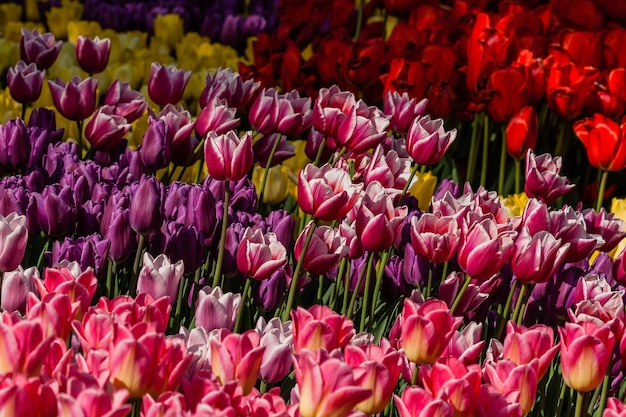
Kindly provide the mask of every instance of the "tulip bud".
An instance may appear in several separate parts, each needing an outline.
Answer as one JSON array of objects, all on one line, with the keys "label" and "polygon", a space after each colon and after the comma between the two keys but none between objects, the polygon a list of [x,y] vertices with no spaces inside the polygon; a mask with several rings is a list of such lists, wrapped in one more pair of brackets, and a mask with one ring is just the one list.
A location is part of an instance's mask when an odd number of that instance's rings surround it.
[{"label": "tulip bud", "polygon": [[23,104],[31,103],[37,100],[41,94],[43,82],[45,75],[45,70],[38,70],[35,64],[33,63],[27,65],[24,61],[20,60],[15,66],[8,69],[7,78],[7,84],[12,98],[16,101]]},{"label": "tulip bud", "polygon": [[163,120],[159,120],[150,118],[148,127],[143,137],[141,146],[138,150],[143,164],[146,169],[150,171],[155,172],[159,169],[166,167],[171,162],[171,143],[169,129]]},{"label": "tulip bud", "polygon": [[132,189],[129,210],[129,219],[131,227],[138,233],[145,235],[153,232],[160,227],[163,220],[163,211],[162,202],[164,199],[165,190],[164,185],[153,176],[143,176],[137,185]]},{"label": "tulip bud", "polygon": [[83,70],[89,74],[96,74],[104,71],[108,63],[111,47],[111,40],[107,38],[101,40],[98,36],[93,39],[83,36],[78,36],[76,44],[76,57],[79,65]]},{"label": "tulip bud", "polygon": [[174,104],[181,100],[186,85],[191,75],[191,71],[179,70],[172,66],[165,67],[154,61],[151,65],[151,70],[148,85],[148,94],[153,101],[160,106],[164,106],[167,104]]},{"label": "tulip bud", "polygon": [[25,169],[30,159],[31,145],[28,134],[28,131],[24,123],[21,119],[12,119],[0,126],[0,165],[8,168],[13,171]]},{"label": "tulip bud", "polygon": [[22,37],[20,41],[20,58],[28,64],[35,63],[39,70],[45,70],[52,66],[56,60],[60,51],[62,45],[62,41],[55,42],[55,36],[51,33],[42,34],[36,29],[32,31],[22,27],[21,31]]},{"label": "tulip bud", "polygon": [[33,279],[39,278],[39,273],[36,267],[32,267],[25,270],[19,265],[17,269],[9,272],[4,272],[2,279],[2,290],[0,303],[0,307],[4,310],[10,312],[18,311],[22,314],[25,314],[27,299],[29,293],[34,292],[35,288],[33,284]]},{"label": "tulip bud", "polygon": [[58,78],[48,82],[54,104],[58,111],[66,118],[73,121],[81,121],[86,119],[94,112],[96,101],[96,90],[98,83],[97,79],[90,77],[81,81],[80,77],[74,76],[69,82],[65,82]]},{"label": "tulip bud", "polygon": [[415,162],[420,165],[432,165],[436,163],[441,159],[452,143],[456,138],[457,132],[455,128],[449,131],[445,130],[442,119],[437,119],[431,120],[429,114],[415,119],[408,131],[406,139],[406,147],[408,152]]},{"label": "tulip bud", "polygon": [[110,150],[117,146],[127,132],[130,130],[131,126],[124,117],[114,115],[114,107],[105,105],[98,108],[88,123],[85,128],[85,135],[91,146],[98,150]]},{"label": "tulip bud", "polygon": [[537,116],[533,107],[529,106],[525,106],[509,120],[506,129],[506,144],[507,152],[514,158],[519,160],[523,159],[528,149],[533,149],[536,145],[538,133],[537,120]]},{"label": "tulip bud", "polygon": [[252,144],[252,134],[248,130],[241,139],[234,131],[230,131],[220,136],[210,131],[205,143],[205,156],[207,168],[210,176],[220,181],[231,180],[236,181],[245,177],[252,166],[253,161]]}]

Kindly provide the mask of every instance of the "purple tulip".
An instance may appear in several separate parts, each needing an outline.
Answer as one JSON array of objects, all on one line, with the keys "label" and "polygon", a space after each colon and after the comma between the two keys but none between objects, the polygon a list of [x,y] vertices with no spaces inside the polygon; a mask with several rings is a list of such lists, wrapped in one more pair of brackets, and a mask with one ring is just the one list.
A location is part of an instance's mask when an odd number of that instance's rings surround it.
[{"label": "purple tulip", "polygon": [[269,311],[277,308],[282,301],[287,289],[287,283],[290,281],[293,274],[293,267],[288,263],[285,267],[278,270],[269,278],[258,283],[258,286],[253,286],[255,304],[264,310]]},{"label": "purple tulip", "polygon": [[129,211],[129,219],[131,227],[138,233],[144,235],[152,233],[160,227],[163,220],[163,209],[162,202],[164,201],[165,191],[164,185],[153,176],[148,177],[144,176],[134,187],[131,187],[131,197]]},{"label": "purple tulip", "polygon": [[[269,134],[271,135],[264,136],[255,142],[252,147],[255,160],[264,168],[266,168],[269,161],[269,157],[271,152],[274,147],[278,134]],[[288,159],[295,156],[295,147],[291,142],[287,141],[285,136],[278,137],[279,141],[272,158],[270,166],[275,166]]]},{"label": "purple tulip", "polygon": [[604,240],[598,235],[592,235],[587,232],[583,215],[569,206],[564,206],[562,209],[550,212],[550,229],[547,230],[557,238],[570,245],[565,258],[565,263],[571,263],[580,261],[591,255],[598,245],[598,241]]},{"label": "purple tulip", "polygon": [[185,88],[192,71],[179,70],[172,66],[163,66],[155,61],[151,65],[151,70],[148,85],[148,94],[153,101],[160,106],[164,106],[167,104],[174,104],[181,100]]},{"label": "purple tulip", "polygon": [[109,240],[103,238],[97,233],[83,237],[80,237],[74,240],[66,237],[62,242],[56,240],[53,246],[50,259],[47,266],[51,266],[65,262],[76,262],[80,266],[80,270],[84,271],[91,267],[97,277],[102,278],[106,269],[106,263],[111,243]]},{"label": "purple tulip", "polygon": [[96,98],[96,89],[98,84],[98,80],[92,77],[82,80],[78,76],[74,76],[70,81],[66,83],[58,78],[48,82],[52,96],[53,101],[58,111],[66,118],[73,121],[82,121],[89,117],[95,110]]},{"label": "purple tulip", "polygon": [[19,119],[12,119],[0,126],[0,165],[1,165],[13,171],[25,169],[30,159],[31,145],[29,138],[27,129],[23,121]]},{"label": "purple tulip", "polygon": [[562,161],[561,157],[552,158],[551,154],[546,154],[535,156],[533,150],[529,149],[526,155],[525,183],[524,190],[529,197],[535,197],[550,205],[554,203],[559,198],[575,187],[575,184],[570,184],[568,179],[560,175]]},{"label": "purple tulip", "polygon": [[557,239],[549,232],[544,230],[533,234],[527,228],[523,228],[516,240],[514,249],[511,258],[511,267],[516,278],[523,283],[536,283],[547,282],[563,264],[569,247],[569,243],[563,243],[561,239]]},{"label": "purple tulip", "polygon": [[104,100],[104,105],[109,105],[114,107],[114,114],[125,118],[130,123],[132,123],[143,115],[148,105],[143,95],[139,92],[131,89],[129,84],[118,80],[116,80],[110,85]]},{"label": "purple tulip", "polygon": [[289,213],[283,210],[276,210],[269,213],[267,217],[268,231],[271,231],[275,233],[277,238],[286,248],[290,248],[294,241],[295,220]]},{"label": "purple tulip", "polygon": [[55,41],[55,36],[51,33],[42,34],[36,29],[32,31],[22,27],[21,31],[22,37],[20,41],[20,55],[22,60],[29,64],[34,63],[39,70],[45,70],[52,66],[56,60],[60,51],[62,45],[62,41]]},{"label": "purple tulip", "polygon": [[243,80],[239,73],[234,72],[229,68],[225,69],[218,69],[214,76],[207,75],[206,85],[200,96],[199,101],[201,108],[206,107],[211,100],[215,99],[220,100],[224,99],[229,107],[240,109],[247,108],[249,104],[253,101],[260,86],[260,82],[252,80]]},{"label": "purple tulip", "polygon": [[45,75],[45,70],[38,70],[35,64],[33,63],[27,65],[24,61],[20,60],[15,66],[8,69],[7,78],[7,84],[12,98],[16,101],[23,104],[31,103],[37,100],[41,94],[43,82]]},{"label": "purple tulip", "polygon": [[171,162],[171,143],[169,130],[164,121],[150,118],[148,127],[143,137],[141,146],[138,150],[143,164],[146,169],[151,172],[155,172],[159,169],[166,167]]},{"label": "purple tulip", "polygon": [[204,248],[202,236],[194,226],[185,226],[171,221],[167,226],[167,232],[165,246],[163,252],[169,257],[172,262],[177,262],[181,260],[184,261],[185,273],[191,273],[201,266],[204,259]]},{"label": "purple tulip", "polygon": [[103,220],[101,227],[101,231],[105,239],[110,240],[109,258],[117,263],[121,263],[128,259],[136,248],[137,244],[136,235],[130,226],[129,213],[129,209],[119,209],[112,212],[106,225]]},{"label": "purple tulip", "polygon": [[175,143],[181,143],[188,140],[195,127],[196,122],[192,121],[189,111],[185,110],[181,104],[177,107],[171,104],[166,104],[158,114],[150,116],[156,119],[163,120],[167,126],[171,141]]},{"label": "purple tulip", "polygon": [[35,193],[37,212],[37,221],[42,231],[46,234],[52,237],[59,237],[69,235],[75,230],[77,213],[74,193],[72,189],[68,186],[63,187],[58,185],[47,186],[41,194]]},{"label": "purple tulip", "polygon": [[97,35],[94,39],[82,36],[78,36],[75,50],[78,63],[81,68],[90,75],[100,73],[104,71],[108,63],[111,47],[111,40],[107,38],[101,40]]}]

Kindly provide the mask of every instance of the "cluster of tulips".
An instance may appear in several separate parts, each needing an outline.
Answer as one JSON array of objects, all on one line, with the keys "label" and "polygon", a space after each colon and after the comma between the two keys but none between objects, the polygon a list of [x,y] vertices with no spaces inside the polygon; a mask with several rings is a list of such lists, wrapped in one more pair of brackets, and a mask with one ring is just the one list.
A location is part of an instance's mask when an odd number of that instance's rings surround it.
[{"label": "cluster of tulips", "polygon": [[[198,73],[154,61],[142,78],[111,79],[109,59],[120,39],[77,36],[75,43],[58,40],[53,33],[24,27],[14,50],[19,58],[7,67],[5,98],[12,102],[0,131],[0,416],[256,416],[260,417],[463,416],[626,416],[626,340],[624,220],[604,208],[609,173],[626,166],[626,144],[616,119],[624,112],[626,98],[600,82],[619,78],[618,63],[608,60],[617,25],[604,35],[603,75],[572,58],[582,40],[545,48],[550,57],[534,59],[551,30],[549,20],[599,31],[607,2],[575,1],[595,19],[581,19],[560,0],[541,7],[502,1],[498,14],[489,14],[471,2],[457,1],[452,9],[430,2],[382,1],[355,6],[321,0],[310,2],[281,2],[274,17],[257,2],[250,2],[270,25],[259,30],[253,62],[242,62],[243,76],[227,68],[201,72],[203,86],[196,92]],[[449,74],[429,60],[448,59],[447,48],[464,51],[468,105],[460,109],[461,95],[452,79],[418,80],[411,71],[397,70],[397,60],[422,68],[429,77]],[[574,135],[585,145],[590,163],[600,170],[591,202],[566,203],[577,188],[563,171],[580,162]],[[388,52],[400,54],[388,62],[367,51],[384,43],[379,14],[401,17],[388,38],[412,40],[401,46],[388,40]],[[490,155],[496,123],[502,128],[499,180],[487,183]],[[286,51],[278,58],[265,56],[288,35],[294,39],[300,68],[294,72]],[[438,36],[459,20],[428,19],[439,16],[472,17],[457,33],[458,42],[450,46]],[[545,97],[530,98],[550,76],[561,80],[537,116],[534,106]],[[86,10],[147,10],[147,5],[86,2]],[[596,76],[584,95],[563,81],[579,72]],[[556,156],[539,151],[552,145],[538,140],[555,125],[561,126]],[[314,43],[315,80],[298,71],[310,71],[298,43]],[[338,28],[352,25],[357,34],[347,50],[337,41]],[[472,173],[482,146],[483,169],[479,186]],[[183,51],[184,36],[177,30],[168,51]],[[516,159],[514,175],[506,178],[506,151]],[[348,51],[331,69],[329,51]],[[594,105],[605,104],[593,117],[576,120]],[[418,57],[409,58],[411,41],[420,42]],[[241,12],[239,5],[229,11],[217,1],[225,16]],[[75,65],[59,70],[59,56]],[[463,61],[451,60],[457,78]],[[575,115],[563,115],[554,109],[576,109]],[[315,11],[304,26],[304,10]],[[443,91],[455,100],[443,103]]]}]

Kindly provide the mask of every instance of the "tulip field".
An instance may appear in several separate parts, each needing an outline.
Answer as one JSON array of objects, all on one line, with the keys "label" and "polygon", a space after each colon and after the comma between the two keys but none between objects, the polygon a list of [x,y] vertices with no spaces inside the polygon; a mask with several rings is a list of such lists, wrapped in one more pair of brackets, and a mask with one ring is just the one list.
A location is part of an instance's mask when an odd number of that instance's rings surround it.
[{"label": "tulip field", "polygon": [[626,49],[626,0],[86,0],[0,1],[0,416],[35,417],[583,417],[626,417]]}]

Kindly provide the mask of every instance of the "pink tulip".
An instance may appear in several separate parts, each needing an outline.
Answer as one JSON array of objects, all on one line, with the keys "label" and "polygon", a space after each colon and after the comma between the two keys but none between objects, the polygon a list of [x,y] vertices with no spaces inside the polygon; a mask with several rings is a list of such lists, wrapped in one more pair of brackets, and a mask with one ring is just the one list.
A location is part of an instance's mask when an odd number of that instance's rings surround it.
[{"label": "pink tulip", "polygon": [[408,360],[416,364],[433,364],[439,359],[453,336],[455,331],[461,324],[462,318],[455,318],[446,304],[442,301],[435,299],[430,299],[422,304],[418,304],[408,299],[405,299],[402,313],[394,325],[390,333],[394,334],[401,333],[401,343]]},{"label": "pink tulip", "polygon": [[442,355],[443,357],[450,356],[456,357],[458,359],[466,366],[478,363],[479,356],[482,352],[485,342],[482,338],[482,323],[471,322],[461,331],[456,330],[449,343]]},{"label": "pink tulip", "polygon": [[57,336],[63,340],[67,340],[71,331],[71,322],[74,317],[73,310],[79,302],[72,305],[70,297],[66,294],[53,292],[48,294],[39,301],[34,294],[30,293],[27,300],[26,318],[35,321],[40,325],[45,336]]},{"label": "pink tulip", "polygon": [[142,94],[137,91],[131,89],[129,84],[115,79],[109,88],[102,104],[112,106],[114,114],[125,118],[130,124],[143,115],[147,107],[147,103]]},{"label": "pink tulip", "polygon": [[210,73],[206,78],[206,85],[201,94],[199,100],[200,107],[205,108],[212,99],[225,100],[228,106],[233,108],[242,109],[247,108],[254,99],[260,87],[261,82],[250,79],[244,81],[238,72],[234,72],[229,68],[224,69],[218,69],[212,77]]},{"label": "pink tulip", "polygon": [[347,364],[338,359],[329,357],[325,351],[319,351],[317,355],[308,349],[303,349],[294,360],[295,373],[300,395],[299,412],[301,417],[346,417],[353,407],[370,397],[371,390],[358,386],[354,378],[352,368]]},{"label": "pink tulip", "polygon": [[331,86],[333,87],[320,89],[318,97],[313,104],[312,115],[313,128],[318,132],[330,137],[335,141],[338,136],[338,131],[343,121],[347,118],[347,114],[355,107],[358,106],[367,110],[367,105],[361,101],[357,104],[354,94],[346,91],[341,91],[337,85]]},{"label": "pink tulip", "polygon": [[601,208],[599,212],[597,212],[591,208],[583,210],[583,216],[586,226],[587,232],[591,234],[596,234],[602,237],[603,242],[597,248],[598,251],[608,252],[612,251],[622,240],[626,235],[626,225],[624,221],[616,217],[614,213],[607,213],[605,209]]},{"label": "pink tulip", "polygon": [[400,417],[452,417],[454,410],[446,401],[434,397],[421,387],[413,386],[409,386],[403,391],[402,398],[394,396],[395,401]]},{"label": "pink tulip", "polygon": [[384,97],[384,113],[389,116],[391,129],[398,133],[406,134],[414,120],[424,114],[428,103],[428,99],[423,99],[418,102],[416,98],[409,98],[408,93],[404,92],[400,95],[397,91],[393,91],[388,90]]},{"label": "pink tulip", "polygon": [[[401,354],[389,346],[389,341],[383,340],[380,346],[372,344],[357,347],[352,345],[346,345],[344,354],[345,362],[352,367],[356,383],[363,388],[371,390],[372,394],[368,399],[361,402],[356,405],[357,409],[369,415],[377,414],[383,411],[389,402],[396,387],[401,370]],[[386,349],[381,346],[386,345]]]},{"label": "pink tulip", "polygon": [[66,83],[58,78],[48,82],[53,101],[56,108],[65,118],[74,121],[82,121],[89,117],[94,112],[96,103],[96,89],[98,84],[98,80],[90,77],[82,80],[78,76],[74,76],[70,81]]},{"label": "pink tulip", "polygon": [[626,405],[618,399],[614,397],[608,398],[606,407],[601,417],[622,417],[626,416]]},{"label": "pink tulip", "polygon": [[241,139],[234,131],[230,131],[220,136],[210,131],[205,143],[205,156],[207,168],[210,176],[221,181],[229,180],[236,181],[241,179],[246,176],[253,163],[252,140],[251,132],[247,131]]},{"label": "pink tulip", "polygon": [[520,405],[517,403],[512,404],[508,403],[505,397],[491,384],[484,384],[480,387],[478,399],[478,407],[476,415],[478,417],[523,417]]},{"label": "pink tulip", "polygon": [[84,416],[105,417],[123,417],[128,415],[132,410],[132,405],[125,403],[128,397],[128,393],[124,390],[118,390],[112,395],[101,388],[97,387],[89,387],[77,393],[75,397],[69,394],[63,393],[58,394],[57,401],[59,417],[80,417]]},{"label": "pink tulip", "polygon": [[529,197],[535,197],[549,205],[553,204],[557,199],[565,194],[575,187],[575,184],[570,184],[568,179],[560,175],[562,160],[561,156],[553,158],[550,154],[535,155],[532,149],[528,149],[526,156],[525,183],[524,190]]},{"label": "pink tulip", "polygon": [[0,377],[0,415],[10,417],[35,416],[56,416],[57,408],[57,404],[55,380],[44,381],[41,377],[33,377],[26,380],[19,378],[15,378],[10,375],[4,375]]},{"label": "pink tulip", "polygon": [[598,240],[601,239],[598,235],[592,235],[587,232],[584,217],[580,212],[569,206],[564,206],[562,209],[549,212],[550,220],[548,231],[557,238],[570,245],[565,258],[566,263],[577,262],[591,255],[598,245]]},{"label": "pink tulip", "polygon": [[527,328],[512,321],[507,322],[507,334],[505,338],[502,354],[503,358],[512,360],[516,365],[528,364],[534,359],[538,359],[537,376],[537,381],[541,380],[547,371],[554,357],[558,351],[559,347],[554,344],[554,333],[552,328],[545,325],[539,324]]},{"label": "pink tulip", "polygon": [[212,131],[219,135],[225,134],[229,131],[234,129],[240,124],[240,119],[235,117],[236,115],[236,108],[229,108],[224,100],[212,100],[203,108],[198,115],[195,127],[196,133],[200,138],[206,138],[209,132]]},{"label": "pink tulip", "polygon": [[225,293],[218,287],[213,288],[207,287],[203,287],[198,294],[195,317],[197,326],[203,327],[206,331],[210,331],[214,329],[225,328],[232,331],[240,307],[241,299],[241,294]]},{"label": "pink tulip", "polygon": [[608,326],[599,326],[592,322],[571,323],[567,322],[564,327],[558,328],[560,338],[561,366],[563,378],[567,386],[581,392],[588,392],[594,390],[602,381],[610,361],[615,340],[615,336]]},{"label": "pink tulip", "polygon": [[508,359],[503,359],[494,364],[487,362],[484,367],[485,380],[495,387],[506,399],[511,404],[519,403],[522,411],[522,416],[528,414],[534,405],[536,396],[538,379],[537,375],[538,359],[533,359],[529,363],[519,365]]},{"label": "pink tulip", "polygon": [[19,266],[23,259],[28,241],[28,230],[26,224],[26,217],[13,212],[6,216],[0,216],[0,273],[15,270]]},{"label": "pink tulip", "polygon": [[369,150],[374,148],[384,140],[387,136],[387,130],[389,126],[389,122],[381,111],[375,107],[368,107],[360,99],[356,106],[351,108],[345,115],[345,117],[338,127],[336,139],[338,143],[348,150],[356,154],[362,154]]},{"label": "pink tulip", "polygon": [[77,320],[73,320],[72,327],[84,353],[86,353],[93,349],[107,349],[112,342],[115,324],[114,318],[107,312],[92,306],[85,314],[81,321]]},{"label": "pink tulip", "polygon": [[108,313],[113,316],[116,322],[131,327],[139,323],[147,324],[149,330],[158,333],[165,333],[169,319],[171,310],[171,306],[168,297],[162,297],[156,300],[147,294],[140,294],[135,298],[128,296],[119,296],[111,300],[103,297],[98,300],[96,307]]},{"label": "pink tulip", "polygon": [[191,75],[191,71],[178,70],[173,66],[163,66],[159,63],[153,62],[151,68],[148,84],[148,93],[151,99],[159,106],[164,106],[167,104],[175,104],[181,100],[184,90]]},{"label": "pink tulip", "polygon": [[82,69],[89,74],[96,74],[104,71],[108,63],[111,47],[111,42],[109,38],[100,39],[97,35],[94,39],[82,36],[78,36],[75,50],[78,63],[81,68]]},{"label": "pink tulip", "polygon": [[265,135],[276,133],[288,136],[296,136],[301,134],[311,126],[311,98],[300,98],[299,93],[295,90],[284,94],[280,94],[273,88],[263,90],[257,97],[250,109],[249,116],[250,124],[259,132]]},{"label": "pink tulip", "polygon": [[227,334],[224,331],[225,336],[220,340],[213,339],[210,341],[211,345],[211,368],[213,373],[218,379],[222,385],[235,380],[243,390],[244,395],[249,393],[257,382],[258,375],[265,347],[259,345],[260,339],[258,334],[254,330],[250,330],[242,334],[237,334],[233,333]]},{"label": "pink tulip", "polygon": [[439,211],[432,213],[424,213],[419,218],[415,216],[411,218],[411,241],[416,254],[420,257],[434,263],[439,263],[448,261],[455,256],[460,240],[460,229],[456,220],[450,216],[445,216]]},{"label": "pink tulip", "polygon": [[24,319],[13,313],[3,312],[1,316],[0,327],[0,374],[15,373],[27,377],[39,375],[45,359],[54,337],[45,335],[39,323],[34,320],[30,320]]},{"label": "pink tulip", "polygon": [[[460,267],[470,276],[476,279],[483,280],[489,278],[500,270],[509,259],[511,253],[514,248],[513,244],[516,233],[510,227],[502,226],[498,226],[493,216],[486,215],[476,221],[469,223],[465,220],[462,224],[462,236],[459,246],[457,259]],[[488,258],[489,262],[483,261]]]},{"label": "pink tulip", "polygon": [[342,315],[337,314],[328,307],[323,305],[315,305],[307,309],[300,307],[291,311],[291,315],[293,326],[294,349],[295,353],[299,353],[302,349],[306,349],[316,351],[323,348],[330,352],[335,349],[345,347],[354,335],[354,331],[353,322]]},{"label": "pink tulip", "polygon": [[250,228],[246,228],[237,250],[236,260],[239,271],[248,276],[259,281],[267,279],[273,275],[277,270],[286,265],[287,261],[287,251],[283,244],[278,241],[275,233],[268,233],[264,235],[260,229],[254,230]]},{"label": "pink tulip", "polygon": [[114,114],[114,107],[106,105],[97,109],[92,117],[85,127],[85,136],[93,148],[100,150],[109,150],[115,147],[123,138],[126,133],[130,130],[131,126],[124,117]]},{"label": "pink tulip", "polygon": [[313,221],[311,221],[300,234],[295,244],[294,255],[297,262],[300,258],[300,256],[304,256],[302,267],[304,270],[316,275],[321,275],[326,273],[336,265],[341,258],[346,257],[349,252],[349,247],[346,246],[346,239],[336,230],[327,226],[322,226],[315,228],[306,251],[303,255],[302,250],[305,243],[306,237],[313,226]]},{"label": "pink tulip", "polygon": [[408,157],[400,156],[396,150],[387,150],[382,145],[378,145],[375,149],[371,157],[367,153],[359,156],[363,162],[357,165],[357,171],[363,178],[364,184],[367,186],[373,182],[378,181],[387,189],[402,190],[405,186],[410,174],[410,161]]},{"label": "pink tulip", "polygon": [[20,266],[16,270],[3,273],[2,283],[0,307],[4,310],[10,312],[18,311],[24,315],[27,299],[28,294],[35,291],[34,279],[39,279],[39,273],[36,267],[32,267],[25,270]]},{"label": "pink tulip", "polygon": [[441,159],[452,143],[456,138],[457,132],[455,128],[449,131],[445,130],[442,119],[437,119],[431,120],[429,115],[425,115],[414,120],[407,133],[406,140],[406,147],[409,154],[418,165],[432,165],[436,163]]},{"label": "pink tulip", "polygon": [[143,256],[143,265],[139,273],[137,284],[137,294],[145,293],[156,299],[160,298],[167,295],[171,304],[175,303],[178,297],[178,291],[179,283],[184,271],[184,262],[181,260],[173,264],[165,254],[160,254],[155,258],[146,251]]},{"label": "pink tulip", "polygon": [[511,267],[516,278],[523,283],[544,283],[551,279],[563,264],[569,247],[569,243],[563,243],[560,239],[556,239],[550,232],[544,230],[531,234],[528,228],[523,228],[515,241],[514,248],[511,258]]},{"label": "pink tulip", "polygon": [[293,342],[293,336],[291,322],[282,323],[278,317],[272,318],[269,322],[265,323],[264,317],[260,317],[255,330],[259,333],[260,339],[260,346],[266,347],[265,348],[259,372],[260,378],[269,383],[275,383],[279,382],[287,376],[291,370],[292,366]]}]

